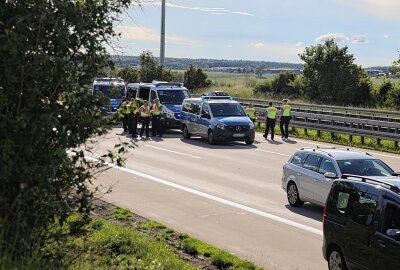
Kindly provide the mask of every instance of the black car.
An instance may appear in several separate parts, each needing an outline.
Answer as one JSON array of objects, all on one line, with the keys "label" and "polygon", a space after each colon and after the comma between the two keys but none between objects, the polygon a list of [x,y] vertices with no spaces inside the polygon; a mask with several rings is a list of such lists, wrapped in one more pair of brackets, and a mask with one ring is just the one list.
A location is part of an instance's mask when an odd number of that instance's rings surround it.
[{"label": "black car", "polygon": [[382,180],[350,175],[343,175],[341,179],[334,182],[328,196],[324,213],[323,229],[324,235],[323,254],[328,263],[329,270],[363,269],[376,270],[400,270],[400,180]]}]

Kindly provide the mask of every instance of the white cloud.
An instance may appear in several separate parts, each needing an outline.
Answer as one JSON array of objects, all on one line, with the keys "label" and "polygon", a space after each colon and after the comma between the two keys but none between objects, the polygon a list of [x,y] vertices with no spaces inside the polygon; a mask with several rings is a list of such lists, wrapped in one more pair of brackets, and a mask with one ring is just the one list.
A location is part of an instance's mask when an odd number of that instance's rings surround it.
[{"label": "white cloud", "polygon": [[[247,12],[241,11],[232,11],[228,9],[217,7],[193,7],[185,6],[167,2],[165,6],[172,8],[184,9],[201,12],[207,13],[215,15],[220,15],[231,14],[245,16],[254,16],[256,15]],[[154,6],[160,6],[162,1],[158,0],[142,0],[144,1],[139,4],[140,3],[135,3],[132,5],[141,6],[147,6],[145,5]]]},{"label": "white cloud", "polygon": [[389,35],[385,35],[383,36],[385,39],[389,39]]},{"label": "white cloud", "polygon": [[[119,26],[116,28],[117,32],[121,33],[121,38],[124,39],[155,42],[160,42],[160,34],[152,29],[140,26]],[[188,46],[195,47],[201,46],[196,42],[188,39],[184,37],[174,35],[166,34],[166,41],[169,43]]]},{"label": "white cloud", "polygon": [[346,5],[349,5],[357,9],[362,10],[374,16],[382,17],[383,18],[393,20],[400,21],[399,11],[400,9],[400,0],[350,0],[352,1],[346,0],[338,0]]},{"label": "white cloud", "polygon": [[256,43],[252,43],[251,45],[256,48],[258,49],[263,47],[266,45],[264,43],[260,42]]},{"label": "white cloud", "polygon": [[322,43],[329,39],[333,39],[338,42],[345,42],[351,40],[345,34],[341,33],[327,33],[322,35],[321,35],[316,38],[315,41],[318,43]]},{"label": "white cloud", "polygon": [[369,43],[367,36],[363,35],[359,35],[351,37],[351,43],[356,44]]},{"label": "white cloud", "polygon": [[233,48],[235,46],[231,45],[228,45],[228,48]]},{"label": "white cloud", "polygon": [[360,44],[367,43],[369,42],[367,36],[365,35],[357,35],[349,37],[343,33],[327,33],[316,37],[315,41],[318,43],[322,43],[329,39],[333,39],[337,42],[339,43],[343,43],[350,42],[354,44]]}]

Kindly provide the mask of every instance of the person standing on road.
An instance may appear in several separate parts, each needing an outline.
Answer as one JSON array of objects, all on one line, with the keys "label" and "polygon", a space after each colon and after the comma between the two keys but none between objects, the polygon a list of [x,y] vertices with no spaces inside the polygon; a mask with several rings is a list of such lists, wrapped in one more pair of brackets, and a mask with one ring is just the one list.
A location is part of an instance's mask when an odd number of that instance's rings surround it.
[{"label": "person standing on road", "polygon": [[130,117],[129,132],[132,136],[133,137],[137,137],[137,127],[139,115],[139,109],[138,102],[133,98],[132,98],[129,104],[130,106],[130,112],[131,110]]},{"label": "person standing on road", "polygon": [[288,103],[288,99],[283,99],[283,103],[281,108],[280,111],[280,129],[282,137],[283,138],[288,139],[289,131],[289,125],[291,118],[291,107]]},{"label": "person standing on road", "polygon": [[253,105],[252,103],[250,106],[245,109],[245,112],[249,118],[250,118],[253,123],[254,124],[256,120],[256,110]]},{"label": "person standing on road", "polygon": [[273,106],[272,107],[272,102],[269,102],[269,106],[266,109],[266,114],[267,112],[266,119],[266,123],[265,134],[262,136],[267,139],[269,131],[270,129],[271,131],[271,140],[274,141],[274,137],[275,127],[276,122],[277,108]]},{"label": "person standing on road", "polygon": [[128,132],[129,126],[129,119],[130,109],[129,102],[125,99],[127,98],[123,97],[123,100],[119,106],[117,111],[120,118],[122,118],[122,120],[123,128],[124,132]]},{"label": "person standing on road", "polygon": [[141,137],[143,137],[144,130],[146,129],[146,137],[149,137],[149,133],[150,115],[150,108],[147,100],[144,100],[142,105],[139,110],[140,110],[141,124],[142,124],[140,134]]},{"label": "person standing on road", "polygon": [[155,98],[151,109],[152,132],[152,136],[157,136],[162,137],[162,129],[161,118],[163,113],[163,109],[161,104],[160,103],[158,98]]}]

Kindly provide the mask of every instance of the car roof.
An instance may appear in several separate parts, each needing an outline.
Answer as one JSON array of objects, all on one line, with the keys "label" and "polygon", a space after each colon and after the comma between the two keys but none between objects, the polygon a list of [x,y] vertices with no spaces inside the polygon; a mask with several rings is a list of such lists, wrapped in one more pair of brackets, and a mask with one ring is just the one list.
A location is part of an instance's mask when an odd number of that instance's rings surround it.
[{"label": "car roof", "polygon": [[365,160],[366,159],[377,159],[368,153],[349,149],[347,148],[301,148],[300,151],[312,153],[316,153],[330,157],[336,160],[344,160],[361,159]]},{"label": "car roof", "polygon": [[187,98],[189,99],[185,99],[184,102],[202,102],[212,104],[232,104],[239,104],[239,102],[233,100],[225,99],[211,99],[193,98]]}]

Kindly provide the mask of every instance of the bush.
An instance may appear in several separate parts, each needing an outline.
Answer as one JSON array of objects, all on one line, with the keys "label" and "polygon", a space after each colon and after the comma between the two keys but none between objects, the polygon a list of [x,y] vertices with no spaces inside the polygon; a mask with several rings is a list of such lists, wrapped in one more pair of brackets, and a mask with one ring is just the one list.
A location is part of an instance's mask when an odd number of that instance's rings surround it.
[{"label": "bush", "polygon": [[119,220],[125,220],[129,218],[130,217],[132,217],[132,213],[130,209],[123,208],[119,208],[114,209],[114,217]]},{"label": "bush", "polygon": [[266,80],[263,81],[258,83],[257,83],[253,91],[255,95],[256,94],[267,94],[272,92],[271,84],[270,81]]}]

